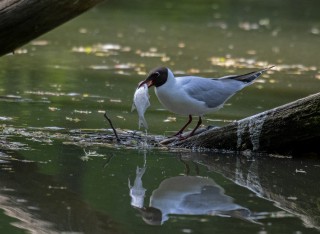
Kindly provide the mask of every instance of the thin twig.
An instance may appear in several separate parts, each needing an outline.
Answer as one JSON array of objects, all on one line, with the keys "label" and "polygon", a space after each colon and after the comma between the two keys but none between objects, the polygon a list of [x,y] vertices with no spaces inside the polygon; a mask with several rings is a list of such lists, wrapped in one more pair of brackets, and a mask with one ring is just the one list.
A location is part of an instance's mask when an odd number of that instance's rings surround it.
[{"label": "thin twig", "polygon": [[188,176],[190,173],[190,168],[188,164],[182,159],[182,155],[180,153],[178,157],[178,158],[180,162],[182,162],[184,164],[185,168],[185,174]]},{"label": "thin twig", "polygon": [[112,158],[115,156],[113,152],[108,158],[106,163],[104,164],[103,168],[106,168],[109,164]]},{"label": "thin twig", "polygon": [[119,139],[121,138],[119,138],[117,133],[114,127],[113,126],[111,119],[107,116],[107,111],[106,113],[105,111],[104,116],[108,121],[111,127],[118,142],[122,141]]}]

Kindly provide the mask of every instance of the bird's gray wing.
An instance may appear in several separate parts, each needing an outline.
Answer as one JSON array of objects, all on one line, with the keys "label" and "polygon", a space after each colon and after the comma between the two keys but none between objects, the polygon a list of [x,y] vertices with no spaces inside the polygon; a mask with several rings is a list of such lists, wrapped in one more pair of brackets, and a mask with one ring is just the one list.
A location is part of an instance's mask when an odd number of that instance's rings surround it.
[{"label": "bird's gray wing", "polygon": [[224,104],[228,99],[245,86],[242,82],[236,80],[230,79],[210,79],[198,77],[190,76],[185,77],[177,77],[177,80],[180,84],[181,88],[183,88],[186,93],[192,98],[205,103],[208,108],[215,108],[220,106]]}]

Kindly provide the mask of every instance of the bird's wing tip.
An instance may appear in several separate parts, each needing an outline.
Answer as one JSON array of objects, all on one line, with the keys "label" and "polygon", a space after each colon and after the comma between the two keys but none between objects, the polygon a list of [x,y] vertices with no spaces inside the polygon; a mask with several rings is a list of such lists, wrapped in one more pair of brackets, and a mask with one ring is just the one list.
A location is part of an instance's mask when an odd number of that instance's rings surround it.
[{"label": "bird's wing tip", "polygon": [[270,66],[265,68],[259,71],[258,72],[262,73],[271,69],[277,66],[273,65],[272,65]]},{"label": "bird's wing tip", "polygon": [[276,65],[272,65],[268,67],[263,70],[269,70],[275,67],[276,67]]}]

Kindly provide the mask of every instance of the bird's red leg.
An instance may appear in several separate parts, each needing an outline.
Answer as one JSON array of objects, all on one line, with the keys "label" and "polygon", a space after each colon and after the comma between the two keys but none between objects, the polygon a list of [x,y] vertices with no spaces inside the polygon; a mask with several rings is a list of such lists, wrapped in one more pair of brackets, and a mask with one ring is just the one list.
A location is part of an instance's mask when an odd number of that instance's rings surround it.
[{"label": "bird's red leg", "polygon": [[192,117],[193,116],[189,115],[189,119],[187,123],[175,134],[172,136],[177,136],[182,134],[185,129],[192,121]]},{"label": "bird's red leg", "polygon": [[202,123],[202,120],[200,115],[199,118],[198,122],[196,126],[192,131],[188,137],[192,136],[194,133]]}]

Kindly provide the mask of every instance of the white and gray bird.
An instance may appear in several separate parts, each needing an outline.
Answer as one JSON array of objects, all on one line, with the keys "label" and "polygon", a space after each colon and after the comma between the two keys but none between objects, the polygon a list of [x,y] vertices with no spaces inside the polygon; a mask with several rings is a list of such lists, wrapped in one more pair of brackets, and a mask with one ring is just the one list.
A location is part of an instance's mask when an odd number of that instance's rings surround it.
[{"label": "white and gray bird", "polygon": [[155,86],[155,92],[160,102],[165,108],[174,113],[182,115],[189,116],[188,122],[175,134],[176,136],[181,135],[187,126],[191,123],[193,115],[199,116],[199,120],[196,126],[190,134],[189,136],[193,135],[197,128],[201,125],[202,121],[201,117],[205,114],[216,111],[223,107],[224,103],[236,93],[245,87],[253,83],[255,79],[259,77],[265,71],[272,68],[274,66],[257,71],[241,75],[232,75],[219,78],[207,78],[192,76],[175,77],[171,70],[165,67],[160,67],[153,70],[149,73],[146,79],[139,84],[139,87],[147,83],[148,88]]}]

